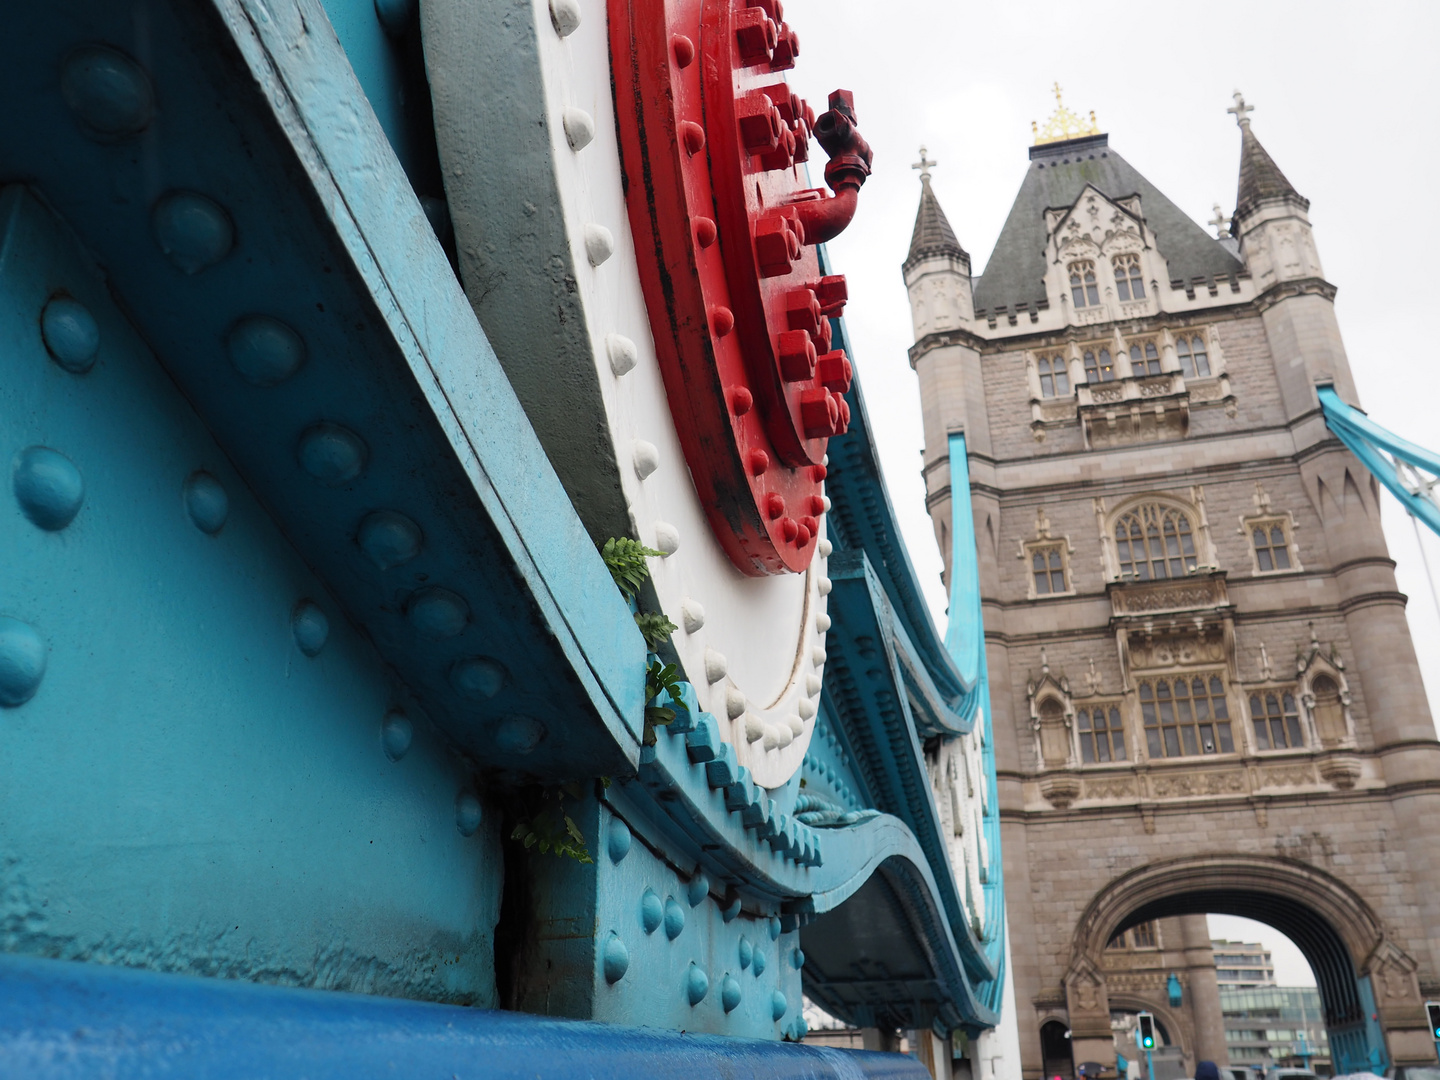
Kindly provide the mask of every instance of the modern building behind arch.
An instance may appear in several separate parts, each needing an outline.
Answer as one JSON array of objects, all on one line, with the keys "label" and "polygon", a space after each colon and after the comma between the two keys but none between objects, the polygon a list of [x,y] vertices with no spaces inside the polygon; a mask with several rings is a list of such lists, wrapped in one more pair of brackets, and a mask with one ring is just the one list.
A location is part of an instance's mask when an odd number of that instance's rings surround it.
[{"label": "modern building behind arch", "polygon": [[1023,182],[988,264],[978,275],[933,192],[927,164],[905,275],[915,325],[912,352],[924,416],[927,501],[943,554],[951,509],[947,438],[964,432],[984,602],[1024,1076],[1056,1075],[1056,1032],[1069,1031],[1073,1062],[1114,1062],[1123,1013],[1150,1008],[1174,1035],[1191,1076],[1197,1059],[1228,1060],[1205,912],[1232,913],[1270,923],[1294,939],[1316,971],[1337,1073],[1434,1058],[1421,1003],[1440,992],[1440,871],[1432,835],[1440,814],[1440,751],[1381,528],[1378,485],[1324,425],[1316,385],[1359,404],[1304,199],[1260,144],[1239,94],[1240,168],[1234,215],[1210,236],[1112,148],[1108,136],[1063,107],[1036,136]]}]

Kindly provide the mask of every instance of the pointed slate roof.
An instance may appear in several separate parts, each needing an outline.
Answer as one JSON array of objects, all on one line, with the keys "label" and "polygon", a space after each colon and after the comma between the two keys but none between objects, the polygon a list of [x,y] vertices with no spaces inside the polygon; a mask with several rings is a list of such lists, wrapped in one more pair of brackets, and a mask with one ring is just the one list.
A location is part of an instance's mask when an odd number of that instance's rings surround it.
[{"label": "pointed slate roof", "polygon": [[1113,200],[1139,194],[1141,210],[1161,255],[1166,259],[1171,281],[1211,280],[1244,272],[1244,264],[1180,209],[1108,146],[1108,135],[1099,135],[1031,147],[1028,170],[983,275],[975,282],[975,310],[991,312],[1002,306],[1013,312],[1022,305],[1032,309],[1048,305],[1044,282],[1047,237],[1044,211],[1072,206],[1089,183]]},{"label": "pointed slate roof", "polygon": [[1252,210],[1263,200],[1275,198],[1288,198],[1298,201],[1308,208],[1309,201],[1298,194],[1252,131],[1250,122],[1248,118],[1241,120],[1242,142],[1235,216],[1240,217]]},{"label": "pointed slate roof", "polygon": [[937,255],[950,255],[968,262],[970,257],[961,246],[932,189],[928,175],[922,178],[922,192],[908,255],[903,265],[905,270],[926,258]]}]

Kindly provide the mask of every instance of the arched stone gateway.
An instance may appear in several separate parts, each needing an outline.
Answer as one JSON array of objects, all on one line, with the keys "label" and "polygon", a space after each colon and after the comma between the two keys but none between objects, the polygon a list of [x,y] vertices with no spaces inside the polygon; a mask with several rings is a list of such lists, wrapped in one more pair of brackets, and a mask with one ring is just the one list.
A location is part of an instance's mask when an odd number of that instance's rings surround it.
[{"label": "arched stone gateway", "polygon": [[1102,954],[1119,933],[1156,919],[1211,913],[1241,916],[1267,923],[1294,940],[1316,975],[1337,1072],[1381,1071],[1391,1059],[1423,1055],[1427,1039],[1416,962],[1388,937],[1383,922],[1359,894],[1334,875],[1303,862],[1274,857],[1212,854],[1187,856],[1150,863],[1116,877],[1095,894],[1074,927],[1071,962],[1064,981],[1075,1057],[1082,1060],[1114,1061],[1110,1010],[1123,1003],[1107,992]]}]

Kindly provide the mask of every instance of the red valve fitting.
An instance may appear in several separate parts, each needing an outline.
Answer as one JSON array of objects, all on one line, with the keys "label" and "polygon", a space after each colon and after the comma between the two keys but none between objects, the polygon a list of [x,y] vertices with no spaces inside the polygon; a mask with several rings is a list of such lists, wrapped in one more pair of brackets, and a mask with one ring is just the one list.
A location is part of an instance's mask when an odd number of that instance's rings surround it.
[{"label": "red valve fitting", "polygon": [[802,222],[807,243],[816,244],[831,240],[846,228],[855,215],[859,190],[870,174],[873,152],[856,127],[852,92],[838,89],[830,95],[828,111],[816,119],[814,126],[815,137],[830,158],[825,169],[825,180],[835,193],[833,197],[797,202],[795,206]]}]

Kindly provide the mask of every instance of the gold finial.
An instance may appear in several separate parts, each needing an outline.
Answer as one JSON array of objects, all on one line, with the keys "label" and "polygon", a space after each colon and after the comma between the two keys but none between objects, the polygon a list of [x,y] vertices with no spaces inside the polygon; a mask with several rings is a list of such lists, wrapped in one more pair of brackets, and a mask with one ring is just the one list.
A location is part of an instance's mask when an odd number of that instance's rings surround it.
[{"label": "gold finial", "polygon": [[938,164],[938,161],[928,160],[927,149],[924,145],[919,146],[920,161],[916,163],[912,163],[911,168],[920,170],[920,178],[922,183],[928,183],[931,177],[930,169]]},{"label": "gold finial", "polygon": [[1082,117],[1066,107],[1063,102],[1062,89],[1057,80],[1052,87],[1057,103],[1056,109],[1042,130],[1036,122],[1032,120],[1032,129],[1035,145],[1064,141],[1076,138],[1100,134],[1094,111],[1090,111],[1088,125]]}]

